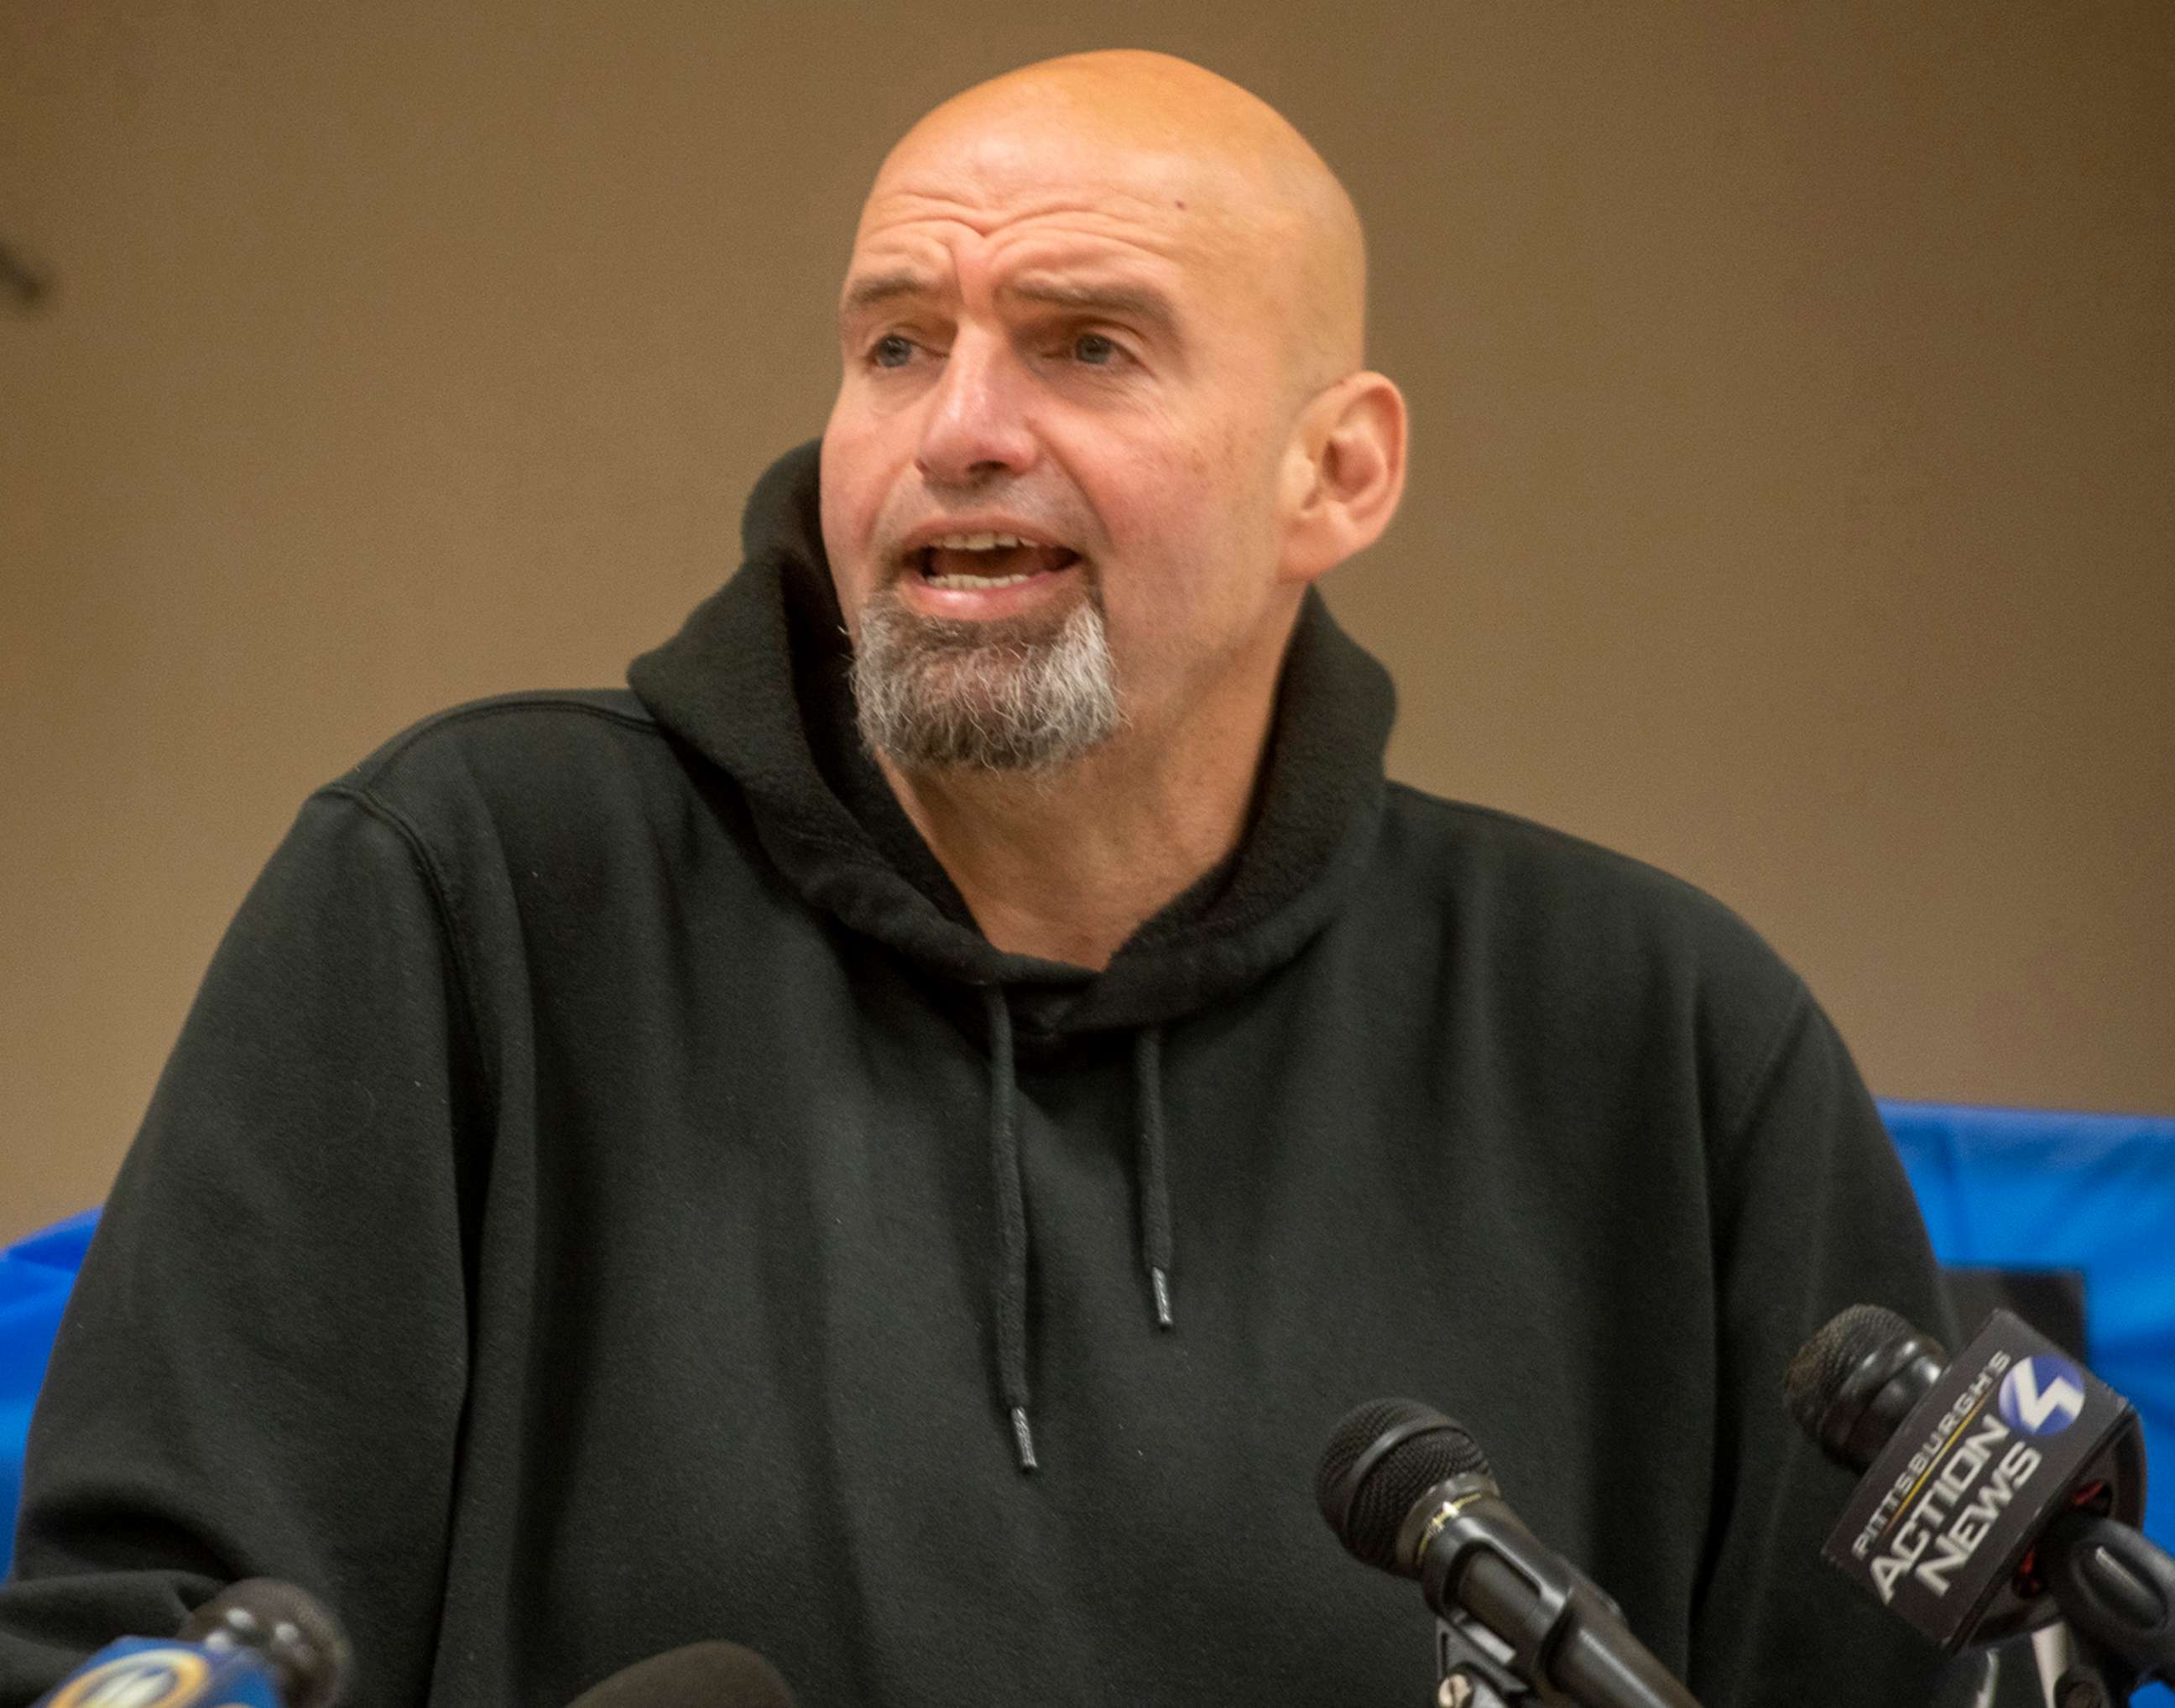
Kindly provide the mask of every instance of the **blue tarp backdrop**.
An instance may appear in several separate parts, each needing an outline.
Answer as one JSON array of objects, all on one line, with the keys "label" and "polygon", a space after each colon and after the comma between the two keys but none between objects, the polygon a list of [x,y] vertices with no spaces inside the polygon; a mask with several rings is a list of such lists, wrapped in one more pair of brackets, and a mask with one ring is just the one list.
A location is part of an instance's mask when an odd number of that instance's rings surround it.
[{"label": "blue tarp backdrop", "polygon": [[64,1304],[96,1223],[97,1212],[91,1210],[0,1251],[0,1572],[12,1558],[14,1518],[19,1498],[24,1437]]},{"label": "blue tarp backdrop", "polygon": [[[1885,1103],[1881,1108],[1923,1210],[1937,1254],[1948,1264],[2079,1271],[2085,1279],[2088,1361],[2100,1376],[2136,1406],[2145,1422],[2150,1463],[2161,1473],[2151,1482],[2145,1528],[2163,1546],[2175,1548],[2175,1119],[2131,1118]],[[0,1252],[0,1570],[10,1556],[24,1431],[64,1302],[97,1217],[91,1211]]]}]

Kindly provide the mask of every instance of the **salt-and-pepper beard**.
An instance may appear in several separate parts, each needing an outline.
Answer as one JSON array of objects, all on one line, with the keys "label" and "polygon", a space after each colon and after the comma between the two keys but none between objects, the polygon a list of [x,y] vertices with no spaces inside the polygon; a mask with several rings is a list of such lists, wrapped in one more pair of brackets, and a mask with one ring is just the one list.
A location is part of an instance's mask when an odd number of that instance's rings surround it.
[{"label": "salt-and-pepper beard", "polygon": [[892,588],[872,596],[861,613],[851,675],[863,741],[907,772],[958,767],[988,773],[1045,773],[1082,758],[1116,731],[1122,719],[1099,599],[1092,588],[1055,626],[1039,619],[965,621],[924,616],[909,610]]}]

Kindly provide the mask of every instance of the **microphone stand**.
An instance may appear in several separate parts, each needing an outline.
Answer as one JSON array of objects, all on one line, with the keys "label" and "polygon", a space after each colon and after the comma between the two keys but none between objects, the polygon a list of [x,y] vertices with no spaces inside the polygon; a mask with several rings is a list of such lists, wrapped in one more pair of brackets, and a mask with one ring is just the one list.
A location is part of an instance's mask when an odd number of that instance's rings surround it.
[{"label": "microphone stand", "polygon": [[2052,1708],[2119,1708],[2140,1684],[2152,1680],[2175,1681],[2175,1560],[2134,1527],[2109,1518],[2076,1512],[2056,1521],[2042,1547],[2041,1570],[2076,1643],[2078,1658],[2055,1682]]},{"label": "microphone stand", "polygon": [[1437,1651],[1439,1681],[1433,1701],[1434,1708],[1511,1708],[1529,1700],[1530,1691],[1500,1656],[1500,1646],[1484,1641],[1471,1620],[1437,1618]]}]

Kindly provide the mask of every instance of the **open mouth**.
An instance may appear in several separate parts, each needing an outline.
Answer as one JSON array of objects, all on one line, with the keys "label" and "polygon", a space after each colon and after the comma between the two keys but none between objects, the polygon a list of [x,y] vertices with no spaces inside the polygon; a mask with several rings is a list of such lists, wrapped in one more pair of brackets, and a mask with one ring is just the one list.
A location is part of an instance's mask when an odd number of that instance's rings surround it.
[{"label": "open mouth", "polygon": [[1039,576],[1060,572],[1079,561],[1079,556],[1067,548],[1027,540],[1008,534],[982,532],[945,535],[909,555],[909,558],[927,585],[944,590],[984,590],[1019,584]]}]

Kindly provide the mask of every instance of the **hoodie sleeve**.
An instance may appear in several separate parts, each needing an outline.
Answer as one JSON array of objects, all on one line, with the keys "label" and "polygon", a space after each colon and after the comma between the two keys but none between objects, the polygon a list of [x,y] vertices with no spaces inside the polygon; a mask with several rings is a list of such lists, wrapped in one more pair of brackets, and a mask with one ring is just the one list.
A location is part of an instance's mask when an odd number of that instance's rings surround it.
[{"label": "hoodie sleeve", "polygon": [[1847,1473],[1829,1464],[1784,1410],[1781,1376],[1797,1349],[1837,1311],[1852,1303],[1880,1303],[1955,1344],[1934,1261],[1907,1184],[1872,1102],[1831,1023],[1803,990],[1779,1039],[1726,1124],[1716,1169],[1721,1384],[1714,1512],[1689,1683],[1707,1708],[1778,1708],[1824,1703],[1918,1708],[1942,1700],[1944,1677],[1958,1670],[1932,1645],[1855,1590],[1819,1556],[1853,1485]]},{"label": "hoodie sleeve", "polygon": [[442,1581],[450,1485],[469,1357],[458,1154],[474,1055],[442,896],[404,827],[358,795],[330,790],[312,800],[245,902],[214,959],[116,1185],[62,1326],[31,1430],[14,1575],[0,1591],[0,1708],[30,1702],[97,1648],[122,1635],[164,1635],[226,1582],[262,1575],[294,1582],[323,1599],[347,1626],[358,1660],[350,1701],[410,1702],[426,1697]]}]

